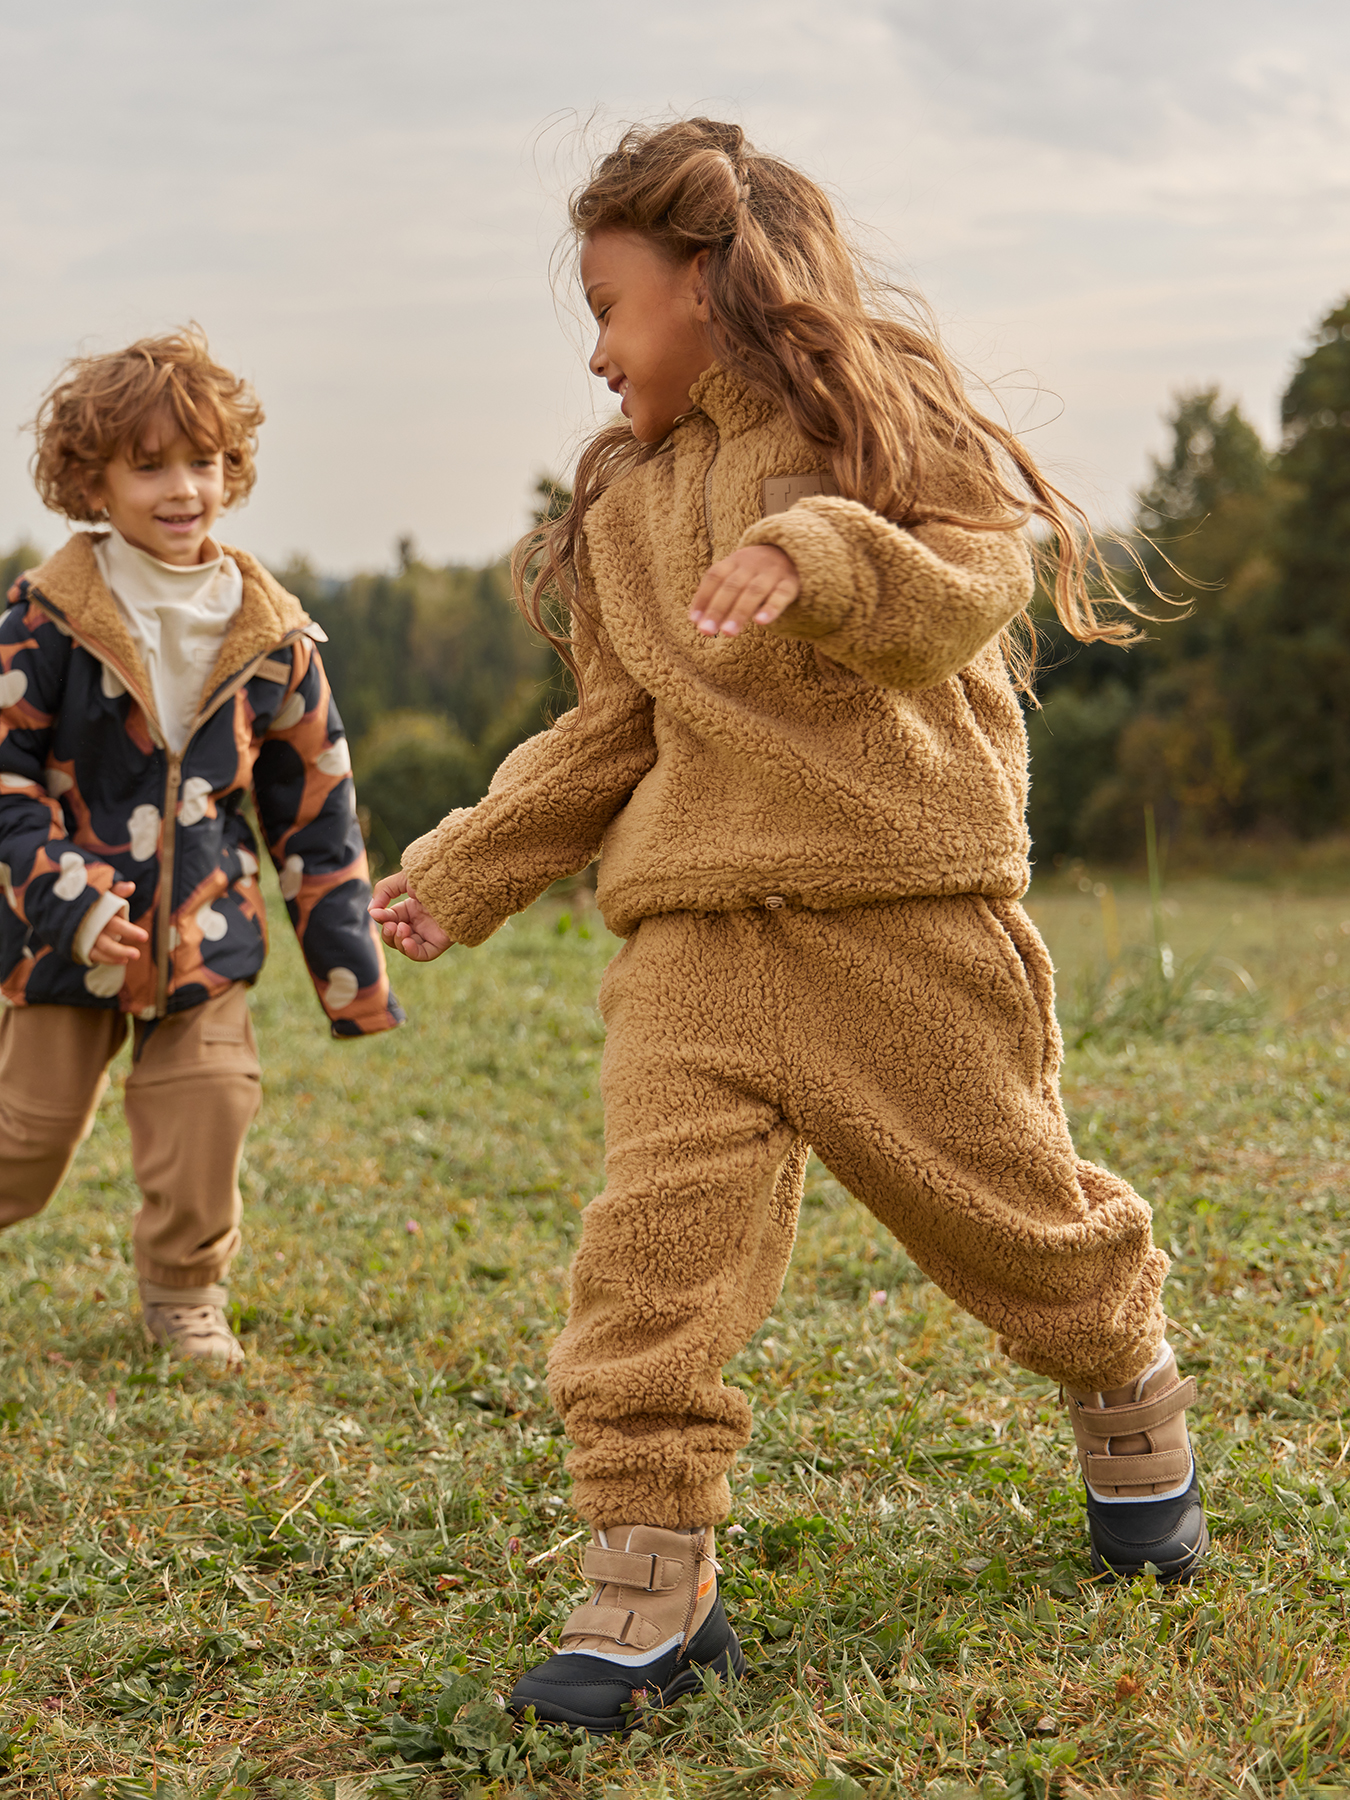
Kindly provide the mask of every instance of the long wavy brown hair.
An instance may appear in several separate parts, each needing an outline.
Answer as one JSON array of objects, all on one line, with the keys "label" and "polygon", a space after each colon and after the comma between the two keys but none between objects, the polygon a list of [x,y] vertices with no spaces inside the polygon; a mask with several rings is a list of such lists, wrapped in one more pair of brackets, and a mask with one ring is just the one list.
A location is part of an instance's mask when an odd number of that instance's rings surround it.
[{"label": "long wavy brown hair", "polygon": [[[1114,583],[1083,511],[1048,481],[1012,430],[975,410],[921,300],[869,275],[852,249],[822,188],[788,163],[753,149],[739,126],[698,117],[660,126],[629,128],[570,200],[568,246],[575,251],[587,233],[616,228],[640,232],[677,266],[704,252],[714,357],[783,409],[799,433],[827,456],[839,491],[907,528],[936,521],[981,530],[1015,531],[1029,527],[1038,572],[1066,629],[1080,641],[1132,642],[1139,634],[1128,620],[1098,612],[1103,601],[1139,611]],[[612,483],[659,452],[662,446],[638,442],[622,419],[605,426],[587,441],[577,463],[569,505],[522,538],[512,558],[516,598],[529,623],[553,645],[585,698],[576,652],[596,631],[578,575],[579,544],[588,510]],[[924,502],[928,471],[955,460],[976,502],[969,513],[952,513]],[[1036,636],[1026,613],[1001,640],[1017,685],[1030,695]]]}]

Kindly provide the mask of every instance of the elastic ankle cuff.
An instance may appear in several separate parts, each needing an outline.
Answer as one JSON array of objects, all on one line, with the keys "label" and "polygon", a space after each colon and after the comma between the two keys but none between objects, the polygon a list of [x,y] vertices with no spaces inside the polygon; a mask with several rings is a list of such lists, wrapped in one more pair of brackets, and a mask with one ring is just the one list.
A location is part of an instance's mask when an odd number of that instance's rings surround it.
[{"label": "elastic ankle cuff", "polygon": [[719,1523],[730,1510],[730,1493],[725,1475],[716,1476],[697,1486],[672,1491],[656,1484],[573,1475],[571,1502],[574,1511],[596,1531],[638,1523],[666,1530],[692,1530]]}]

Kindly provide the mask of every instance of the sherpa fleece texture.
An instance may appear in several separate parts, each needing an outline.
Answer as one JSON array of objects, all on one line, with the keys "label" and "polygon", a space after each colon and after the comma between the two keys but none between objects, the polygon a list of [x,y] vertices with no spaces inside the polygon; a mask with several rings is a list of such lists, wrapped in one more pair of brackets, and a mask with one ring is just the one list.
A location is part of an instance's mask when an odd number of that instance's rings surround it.
[{"label": "sherpa fleece texture", "polygon": [[605,1192],[588,1206],[572,1271],[570,1319],[549,1357],[549,1388],[575,1446],[568,1459],[577,1511],[596,1528],[638,1522],[676,1529],[720,1520],[730,1503],[726,1472],[751,1432],[745,1394],[722,1383],[721,1370],[771,1312],[791,1253],[808,1143],[835,1177],[891,1230],[926,1274],[963,1307],[1000,1333],[1004,1349],[1023,1366],[1082,1391],[1123,1386],[1154,1361],[1165,1325],[1159,1299],[1168,1259],[1152,1244],[1149,1206],[1120,1179],[1076,1157],[1057,1092],[1061,1054],[1048,956],[1032,923],[1017,903],[960,895],[831,910],[787,908],[645,919],[608,968],[600,992],[607,1033],[602,1071],[607,1147]]},{"label": "sherpa fleece texture", "polygon": [[[0,628],[0,884],[0,979],[8,1002],[120,1009],[144,1020],[200,1005],[238,981],[255,980],[266,953],[266,922],[254,839],[242,809],[251,790],[301,948],[334,1036],[356,1036],[392,1028],[404,1016],[389,989],[381,940],[366,911],[370,893],[365,851],[356,818],[347,741],[314,641],[323,636],[294,598],[247,552],[229,549],[243,577],[243,600],[224,637],[181,759],[168,754],[142,659],[97,566],[91,534],[77,533],[49,560],[14,583]],[[71,955],[80,922],[114,882],[133,881],[129,917],[152,933],[148,949],[131,965],[82,967]]]},{"label": "sherpa fleece texture", "polygon": [[[694,411],[674,429],[668,448],[611,487],[587,515],[581,570],[600,628],[584,669],[590,702],[508,756],[478,806],[453,813],[402,857],[414,893],[456,942],[477,944],[554,880],[601,856],[598,900],[609,928],[623,936],[652,914],[751,908],[770,894],[825,910],[899,896],[966,893],[1015,898],[1028,886],[1025,731],[997,638],[1030,597],[1030,562],[1019,534],[931,525],[905,531],[853,501],[820,495],[763,518],[766,478],[822,472],[822,454],[797,435],[784,415],[728,371],[714,367],[693,386]],[[773,628],[710,640],[691,624],[687,610],[705,569],[740,544],[777,543],[794,559],[802,593]],[[978,511],[977,500],[949,476],[924,497],[950,511]]]}]

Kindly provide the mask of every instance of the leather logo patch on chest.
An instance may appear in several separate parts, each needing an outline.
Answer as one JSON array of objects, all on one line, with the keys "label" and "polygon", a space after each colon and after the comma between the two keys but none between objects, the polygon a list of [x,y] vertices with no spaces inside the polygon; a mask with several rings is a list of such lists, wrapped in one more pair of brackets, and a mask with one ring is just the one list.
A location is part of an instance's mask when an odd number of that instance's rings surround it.
[{"label": "leather logo patch on chest", "polygon": [[290,680],[291,667],[277,659],[268,658],[259,665],[255,672],[256,676],[273,683],[284,684]]},{"label": "leather logo patch on chest", "polygon": [[806,473],[793,475],[769,477],[764,480],[762,491],[762,516],[767,517],[785,512],[798,501],[818,495],[837,495],[839,490],[833,476],[827,473]]}]

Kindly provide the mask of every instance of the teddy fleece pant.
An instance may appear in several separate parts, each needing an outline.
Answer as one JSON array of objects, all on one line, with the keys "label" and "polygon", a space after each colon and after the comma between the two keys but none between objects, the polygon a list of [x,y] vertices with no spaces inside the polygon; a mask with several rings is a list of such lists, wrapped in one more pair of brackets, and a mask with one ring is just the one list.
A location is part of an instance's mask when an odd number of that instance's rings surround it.
[{"label": "teddy fleece pant", "polygon": [[[173,1290],[204,1288],[223,1280],[240,1242],[241,1202],[237,1177],[243,1141],[261,1102],[261,1071],[243,983],[236,983],[199,1006],[156,1022],[133,1021],[133,1057],[124,1092],[134,1172],[143,1196],[133,1231],[135,1265],[142,1282]],[[61,1186],[81,1141],[89,1135],[111,1062],[128,1034],[128,1017],[117,1011],[54,1005],[0,1011],[0,1228],[39,1213]]]},{"label": "teddy fleece pant", "polygon": [[568,1459],[578,1513],[597,1528],[638,1522],[672,1529],[716,1522],[729,1508],[728,1468],[751,1434],[747,1398],[721,1381],[721,1369],[767,1317],[778,1296],[792,1247],[808,1148],[895,1236],[926,1275],[969,1312],[999,1333],[1003,1349],[1022,1366],[1083,1391],[1118,1387],[1148,1368],[1161,1346],[1166,1256],[1152,1244],[1150,1208],[1123,1180],[1075,1156],[1058,1093],[1060,1046],[1049,957],[1031,921],[1017,903],[957,895],[818,912],[781,905],[738,913],[662,915],[645,920],[606,970],[599,1001],[608,1031],[601,1074],[606,1123],[606,1190],[587,1207],[571,1275],[571,1315],[549,1358],[550,1391],[574,1445]]}]

